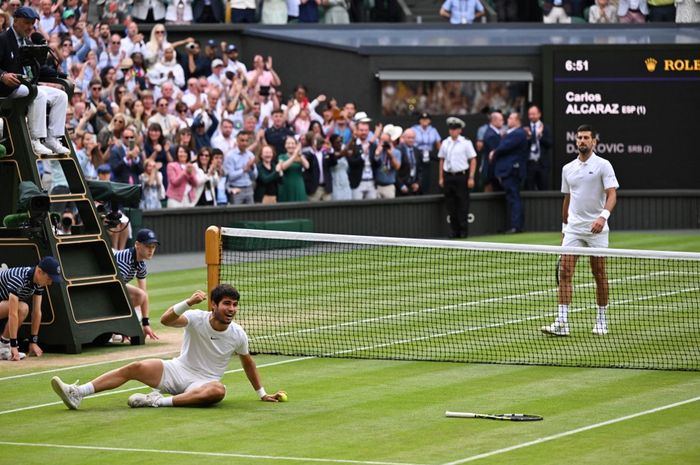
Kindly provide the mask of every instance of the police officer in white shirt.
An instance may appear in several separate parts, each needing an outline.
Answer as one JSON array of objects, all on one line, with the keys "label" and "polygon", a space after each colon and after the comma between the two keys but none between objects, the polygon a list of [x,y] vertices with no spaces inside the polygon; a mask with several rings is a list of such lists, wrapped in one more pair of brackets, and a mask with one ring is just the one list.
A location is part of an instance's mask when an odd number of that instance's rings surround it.
[{"label": "police officer in white shirt", "polygon": [[[586,247],[607,248],[609,228],[607,222],[616,204],[616,190],[619,186],[611,163],[592,152],[597,143],[593,129],[590,125],[580,125],[576,132],[576,142],[579,153],[577,158],[562,168],[563,216],[562,230],[563,234],[562,247]],[[551,325],[542,327],[543,332],[558,336],[569,336],[568,312],[572,297],[572,281],[578,255],[562,255],[559,273],[559,295],[558,318]],[[608,303],[608,284],[605,266],[605,257],[590,257],[591,268],[596,282],[597,318],[592,331],[594,335],[602,336],[608,333],[606,314]]]},{"label": "police officer in white shirt", "polygon": [[471,141],[462,136],[461,132],[465,125],[464,121],[455,117],[451,117],[446,120],[450,136],[443,141],[438,154],[439,162],[439,185],[443,190],[450,220],[451,238],[468,237],[469,189],[473,188],[476,166],[476,152]]},{"label": "police officer in white shirt", "polygon": [[[248,348],[248,337],[242,327],[233,321],[238,309],[240,294],[234,287],[222,283],[211,291],[210,312],[189,308],[206,300],[206,294],[199,290],[194,292],[191,297],[170,307],[160,319],[164,326],[184,328],[184,336],[180,356],[166,361],[156,358],[138,361],[106,373],[83,385],[67,384],[55,376],[51,381],[52,388],[70,409],[77,409],[84,397],[100,392],[117,388],[130,380],[137,380],[157,390],[147,394],[137,393],[128,398],[128,405],[133,408],[142,407],[160,407],[210,405],[220,402],[225,397],[226,387],[221,381],[230,360],[234,355],[238,355],[247,378],[261,401],[278,402],[282,396],[283,390],[273,394],[267,394],[262,384],[258,370]],[[171,396],[164,397],[159,391],[168,392]]]}]

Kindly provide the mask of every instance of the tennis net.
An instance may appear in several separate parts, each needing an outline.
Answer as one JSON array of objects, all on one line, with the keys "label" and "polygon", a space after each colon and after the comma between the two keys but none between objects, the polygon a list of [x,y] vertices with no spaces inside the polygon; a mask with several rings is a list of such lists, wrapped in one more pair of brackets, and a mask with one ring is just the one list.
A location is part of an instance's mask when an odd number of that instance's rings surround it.
[{"label": "tennis net", "polygon": [[[303,356],[336,357],[657,369],[700,370],[700,254],[606,249],[593,249],[337,235],[210,227],[207,233],[207,261],[210,265],[209,288],[220,282],[233,284],[242,294],[237,319],[249,334],[251,352]],[[557,282],[561,256],[580,256],[573,279],[573,298],[568,311],[568,336],[548,335],[541,330],[556,321],[559,290]],[[607,334],[592,334],[598,317],[596,287],[589,262],[589,257],[605,257],[610,302],[606,314]]]}]

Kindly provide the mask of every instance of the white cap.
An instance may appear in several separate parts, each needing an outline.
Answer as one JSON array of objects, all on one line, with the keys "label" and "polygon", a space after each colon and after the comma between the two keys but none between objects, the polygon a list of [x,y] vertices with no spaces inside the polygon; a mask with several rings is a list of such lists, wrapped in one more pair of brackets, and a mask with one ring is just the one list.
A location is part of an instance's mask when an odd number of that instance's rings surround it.
[{"label": "white cap", "polygon": [[212,70],[218,66],[224,66],[224,62],[221,59],[217,58],[213,60],[211,66]]}]

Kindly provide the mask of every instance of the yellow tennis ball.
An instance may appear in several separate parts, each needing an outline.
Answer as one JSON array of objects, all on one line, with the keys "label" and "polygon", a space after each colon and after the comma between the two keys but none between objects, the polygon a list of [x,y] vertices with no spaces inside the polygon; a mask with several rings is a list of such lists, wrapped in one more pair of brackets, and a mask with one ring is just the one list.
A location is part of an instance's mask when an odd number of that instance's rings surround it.
[{"label": "yellow tennis ball", "polygon": [[279,402],[286,402],[288,401],[288,397],[286,393],[284,392],[279,392],[277,397]]}]

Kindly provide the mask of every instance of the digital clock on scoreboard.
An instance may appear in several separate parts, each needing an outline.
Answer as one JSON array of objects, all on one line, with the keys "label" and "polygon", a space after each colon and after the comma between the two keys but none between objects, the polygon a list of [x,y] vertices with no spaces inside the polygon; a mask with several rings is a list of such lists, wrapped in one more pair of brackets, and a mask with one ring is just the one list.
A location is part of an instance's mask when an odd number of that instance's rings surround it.
[{"label": "digital clock on scoreboard", "polygon": [[621,187],[628,189],[649,189],[700,188],[700,182],[700,110],[700,49],[694,45],[639,45],[564,46],[547,47],[544,54],[544,122],[551,125],[553,132],[553,172],[555,180],[554,189],[560,186],[561,167],[577,156],[574,138],[576,127],[585,123],[593,125],[598,134],[597,154],[611,161],[616,171]]}]

